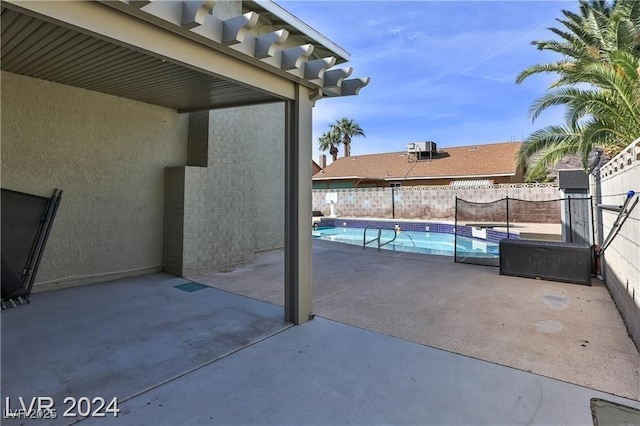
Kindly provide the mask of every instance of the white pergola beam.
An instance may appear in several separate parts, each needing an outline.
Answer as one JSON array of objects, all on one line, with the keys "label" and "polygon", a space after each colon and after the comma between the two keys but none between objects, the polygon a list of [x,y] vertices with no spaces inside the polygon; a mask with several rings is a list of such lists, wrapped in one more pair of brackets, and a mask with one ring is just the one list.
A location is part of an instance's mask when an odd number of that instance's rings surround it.
[{"label": "white pergola beam", "polygon": [[210,0],[202,2],[188,1],[183,2],[182,11],[181,26],[185,28],[191,29],[197,26],[202,26],[205,22],[205,17],[211,13],[215,4],[215,0]]},{"label": "white pergola beam", "polygon": [[336,57],[328,57],[312,60],[306,61],[304,69],[304,78],[307,80],[322,80],[327,69],[328,69],[335,65],[336,61]]},{"label": "white pergola beam", "polygon": [[363,78],[351,79],[342,81],[341,88],[341,96],[353,96],[359,94],[360,89],[368,85],[370,81],[370,77],[365,77],[367,78]]},{"label": "white pergola beam", "polygon": [[277,31],[269,33],[256,37],[255,42],[253,56],[258,59],[273,57],[279,46],[285,42],[289,36],[289,31],[282,29]]},{"label": "white pergola beam", "polygon": [[331,90],[332,89],[339,89],[341,84],[343,80],[351,75],[353,68],[351,67],[345,67],[347,68],[336,69],[330,70],[325,72],[324,77],[324,84],[323,88]]},{"label": "white pergola beam", "polygon": [[[175,1],[171,0],[151,1],[123,0],[115,4],[122,4],[117,9],[125,10],[130,7],[137,15],[146,14],[154,18],[149,20],[166,27],[161,22],[178,26],[185,31],[235,51],[236,57],[260,61],[263,68],[273,67],[275,72],[282,77],[284,73],[297,82],[312,87],[316,87],[314,98],[346,96],[357,94],[360,89],[368,84],[368,79],[355,79],[342,87],[343,81],[352,74],[352,67],[329,70],[338,61],[332,57],[309,60],[315,46],[311,44],[286,48],[279,47],[289,38],[289,32],[283,29],[258,36],[251,35],[249,31],[257,25],[259,17],[257,13],[251,12],[225,20],[214,17],[211,12],[215,6],[215,0],[197,1]],[[114,6],[114,2],[105,2]]]},{"label": "white pergola beam", "polygon": [[179,1],[152,1],[148,2],[139,2],[141,3],[145,3],[135,7],[152,16],[179,26],[182,24],[183,8],[183,2]]},{"label": "white pergola beam", "polygon": [[311,44],[305,44],[305,45],[289,48],[282,51],[281,65],[281,69],[289,71],[289,70],[300,69],[304,63],[314,50],[314,46]]},{"label": "white pergola beam", "polygon": [[240,43],[244,40],[250,29],[254,27],[258,23],[259,15],[254,12],[249,12],[240,16],[228,19],[224,21],[222,37],[221,43],[228,46],[233,44]]}]

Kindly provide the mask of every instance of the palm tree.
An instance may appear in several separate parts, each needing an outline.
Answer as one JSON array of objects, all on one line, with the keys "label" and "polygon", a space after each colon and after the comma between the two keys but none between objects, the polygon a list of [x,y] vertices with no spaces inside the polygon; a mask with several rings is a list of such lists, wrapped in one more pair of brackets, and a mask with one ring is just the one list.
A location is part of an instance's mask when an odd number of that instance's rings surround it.
[{"label": "palm tree", "polygon": [[640,134],[640,111],[638,70],[640,53],[640,2],[629,0],[619,0],[610,5],[606,1],[580,0],[578,14],[563,9],[562,13],[566,19],[557,19],[566,29],[549,28],[563,41],[533,41],[539,50],[549,50],[562,55],[562,60],[548,64],[538,64],[526,69],[517,77],[516,82],[520,83],[530,76],[539,73],[555,73],[560,76],[549,88],[547,93],[532,104],[529,112],[533,121],[548,107],[562,105],[566,107],[565,124],[549,126],[534,132],[526,139],[518,158],[520,165],[525,165],[528,159],[535,154],[540,154],[527,171],[527,179],[543,174],[547,167],[569,154],[581,154],[585,168],[589,154],[595,147],[600,147],[610,154],[615,154]]},{"label": "palm tree", "polygon": [[559,73],[560,79],[551,84],[550,88],[583,81],[580,75],[583,66],[596,62],[609,62],[609,53],[620,50],[630,52],[636,56],[640,56],[640,2],[633,0],[617,0],[612,7],[606,1],[596,0],[579,0],[580,15],[565,9],[561,12],[567,19],[556,19],[567,29],[549,28],[551,32],[559,36],[562,41],[555,40],[545,41],[533,41],[532,44],[542,51],[547,50],[562,55],[562,59],[553,63],[533,65],[520,73],[515,82],[519,84],[531,75],[542,73]]},{"label": "palm tree", "polygon": [[565,87],[549,92],[533,104],[530,110],[532,117],[536,118],[544,108],[555,105],[566,105],[565,124],[545,127],[534,132],[526,139],[518,159],[521,166],[525,165],[528,159],[536,153],[540,154],[534,163],[529,166],[526,176],[528,180],[534,176],[542,174],[544,170],[567,155],[580,154],[586,169],[589,156],[592,150],[598,147],[603,149],[608,156],[614,155],[636,139],[640,132],[640,59],[627,52],[610,52],[611,63],[595,63],[583,66],[582,77],[591,83],[587,88]]},{"label": "palm tree", "polygon": [[338,150],[337,146],[342,142],[342,138],[340,134],[334,129],[332,127],[329,131],[325,132],[318,138],[319,148],[321,151],[325,151],[329,150],[329,152],[332,156],[333,161],[337,161]]},{"label": "palm tree", "polygon": [[340,136],[344,145],[344,157],[350,157],[351,139],[355,136],[359,136],[366,137],[363,130],[358,123],[351,119],[345,118],[341,118],[343,119],[337,120],[335,124],[331,126],[332,130],[336,131]]}]

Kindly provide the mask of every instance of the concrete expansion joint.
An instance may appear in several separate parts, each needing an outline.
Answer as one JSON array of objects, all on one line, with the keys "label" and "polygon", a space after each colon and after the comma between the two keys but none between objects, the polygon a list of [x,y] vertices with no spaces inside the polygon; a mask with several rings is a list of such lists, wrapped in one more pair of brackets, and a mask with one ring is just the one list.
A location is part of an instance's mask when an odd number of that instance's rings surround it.
[{"label": "concrete expansion joint", "polygon": [[208,366],[216,362],[242,351],[279,334],[289,329],[295,325],[291,324],[289,326],[264,336],[242,347],[238,348],[192,368],[170,378],[148,387],[140,391],[119,400],[119,404],[128,401],[174,381],[191,374]]}]

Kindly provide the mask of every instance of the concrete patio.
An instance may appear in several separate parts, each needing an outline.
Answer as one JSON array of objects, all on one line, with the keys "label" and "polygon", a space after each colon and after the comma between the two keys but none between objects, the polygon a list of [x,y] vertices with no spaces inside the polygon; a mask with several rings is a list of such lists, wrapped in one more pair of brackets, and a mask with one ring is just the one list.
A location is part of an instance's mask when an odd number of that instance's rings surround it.
[{"label": "concrete patio", "polygon": [[51,420],[3,419],[4,424],[68,424],[80,419],[62,416],[65,396],[118,398],[120,415],[82,420],[83,424],[489,424],[592,424],[590,399],[599,398],[640,409],[640,359],[605,288],[595,281],[592,287],[500,276],[496,268],[454,264],[447,258],[362,249],[334,243],[314,241],[314,320],[296,327],[282,321],[282,251],[264,252],[255,262],[244,267],[185,280],[163,273],[35,294],[31,304],[2,312],[2,398],[9,397],[14,410],[19,397],[49,396],[55,399],[58,417]]},{"label": "concrete patio", "polygon": [[[451,258],[362,248],[356,246],[315,240],[314,245],[314,313],[319,316],[402,339],[554,378],[630,398],[640,400],[640,357],[605,286],[595,278],[590,286],[586,286],[499,275],[498,268],[454,263]],[[254,263],[232,271],[210,274],[192,279],[226,290],[276,304],[282,304],[282,252],[266,252]]]}]

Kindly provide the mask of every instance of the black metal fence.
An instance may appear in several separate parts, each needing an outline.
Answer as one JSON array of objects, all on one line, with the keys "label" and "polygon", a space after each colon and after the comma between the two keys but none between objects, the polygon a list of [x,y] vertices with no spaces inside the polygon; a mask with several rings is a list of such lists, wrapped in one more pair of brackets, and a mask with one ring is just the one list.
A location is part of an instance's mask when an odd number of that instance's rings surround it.
[{"label": "black metal fence", "polygon": [[455,243],[454,258],[455,262],[495,266],[499,266],[499,242],[503,239],[517,239],[559,241],[588,245],[592,245],[594,240],[594,226],[592,211],[592,197],[569,197],[551,200],[540,201],[522,200],[508,197],[491,202],[481,203],[472,202],[457,198],[455,202]]}]

